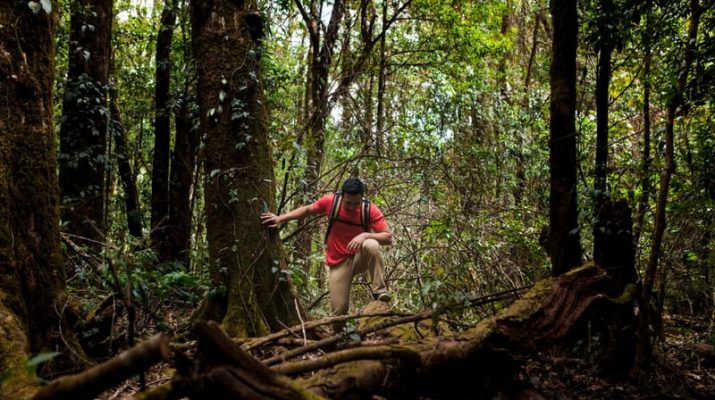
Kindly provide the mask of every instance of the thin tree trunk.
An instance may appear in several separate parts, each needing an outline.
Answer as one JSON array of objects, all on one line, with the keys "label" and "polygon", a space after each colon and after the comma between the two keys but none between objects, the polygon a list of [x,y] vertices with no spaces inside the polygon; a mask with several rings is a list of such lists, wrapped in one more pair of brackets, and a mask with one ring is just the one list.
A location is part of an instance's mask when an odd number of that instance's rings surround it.
[{"label": "thin tree trunk", "polygon": [[550,151],[549,164],[551,177],[550,182],[550,253],[553,275],[558,276],[581,264],[581,247],[577,216],[577,171],[575,114],[576,96],[576,58],[578,27],[576,0],[553,0],[551,8],[553,26],[553,52],[550,71],[551,79],[550,130]]},{"label": "thin tree trunk", "polygon": [[[384,129],[386,115],[385,114],[385,92],[387,68],[386,41],[386,35],[382,35],[380,42],[379,64],[378,77],[377,100],[375,141],[377,153],[378,155],[382,153]],[[387,1],[383,2],[382,15],[382,24],[384,27],[387,23]]]},{"label": "thin tree trunk", "polygon": [[181,104],[175,112],[176,135],[174,149],[171,155],[171,162],[168,223],[166,229],[166,236],[168,249],[167,260],[180,262],[188,269],[190,265],[190,240],[192,225],[192,219],[191,194],[198,142],[198,131],[194,128],[196,116],[189,111],[192,100],[189,94],[189,89],[187,83]]},{"label": "thin tree trunk", "polygon": [[138,240],[142,240],[142,223],[141,212],[139,208],[138,195],[135,181],[135,177],[129,159],[129,153],[127,148],[126,133],[121,121],[121,113],[117,101],[116,93],[112,93],[110,100],[111,123],[110,128],[110,132],[114,138],[116,143],[116,155],[119,175],[124,190],[125,210],[129,234]]},{"label": "thin tree trunk", "polygon": [[[515,132],[517,144],[516,153],[516,173],[517,183],[514,195],[514,200],[517,207],[521,205],[526,188],[526,174],[525,157],[523,148],[524,144],[523,135],[520,131]],[[531,85],[533,66],[538,47],[538,35],[541,16],[540,10],[535,13],[531,47],[524,80],[524,95],[522,107],[527,111],[529,107],[529,100],[530,96],[529,89]]]},{"label": "thin tree trunk", "polygon": [[652,322],[651,307],[651,296],[658,268],[661,246],[666,226],[666,206],[671,176],[675,169],[675,165],[673,145],[674,141],[674,125],[677,112],[684,102],[683,93],[686,87],[688,74],[695,55],[698,29],[702,10],[698,0],[690,0],[691,14],[687,40],[685,49],[675,85],[674,94],[668,101],[665,124],[665,162],[661,172],[653,235],[650,251],[650,254],[643,279],[643,285],[640,302],[641,311],[639,321],[635,363],[633,373],[637,374],[649,365],[651,350],[649,330],[649,326]]},{"label": "thin tree trunk", "polygon": [[69,61],[60,130],[59,181],[62,200],[62,217],[66,232],[89,239],[88,244],[93,245],[104,240],[104,209],[105,203],[104,176],[108,120],[106,88],[108,82],[111,48],[112,0],[78,0],[78,6],[70,16]]},{"label": "thin tree trunk", "polygon": [[165,0],[157,39],[155,60],[156,66],[154,137],[154,145],[152,169],[151,225],[151,237],[154,247],[158,250],[160,262],[168,259],[170,246],[168,242],[166,228],[168,224],[169,212],[169,184],[170,142],[170,119],[171,111],[168,103],[171,77],[171,47],[176,16],[172,0]]},{"label": "thin tree trunk", "polygon": [[[598,22],[599,38],[599,54],[596,81],[596,104],[597,120],[596,143],[595,176],[594,185],[595,199],[594,216],[598,216],[600,209],[605,202],[607,189],[607,176],[609,131],[608,127],[609,119],[608,114],[609,110],[609,90],[611,75],[611,58],[613,47],[612,31],[607,27],[612,24],[613,4],[610,0],[602,0],[600,4],[601,8]],[[596,232],[604,227],[602,222],[597,219],[594,225],[594,259],[600,259],[604,250],[601,232]]]},{"label": "thin tree trunk", "polygon": [[[643,227],[645,214],[648,207],[648,199],[651,191],[650,178],[650,172],[651,158],[650,154],[651,130],[650,101],[651,81],[651,68],[652,56],[650,11],[651,13],[652,2],[648,0],[646,4],[646,8],[644,12],[645,26],[642,37],[644,50],[643,91],[643,103],[642,107],[643,125],[643,150],[641,168],[641,193],[639,197],[634,227],[634,243],[637,253],[639,248],[638,244]],[[636,256],[636,261],[640,258]]]},{"label": "thin tree trunk", "polygon": [[[321,36],[320,25],[320,13],[322,9],[322,3],[317,11],[311,2],[310,15],[299,0],[295,0],[308,30],[311,45],[309,55],[308,75],[305,88],[310,91],[310,98],[306,100],[307,119],[306,117],[305,139],[302,143],[306,153],[306,172],[304,180],[298,186],[302,192],[299,197],[302,203],[306,203],[314,196],[320,180],[320,171],[322,167],[325,138],[325,126],[328,114],[329,73],[333,63],[333,52],[344,11],[344,5],[342,0],[336,0],[333,5],[330,19],[325,34]],[[304,270],[309,271],[312,267],[310,258],[315,230],[306,220],[300,222],[303,224],[301,236],[296,249],[299,258],[304,260]]]}]

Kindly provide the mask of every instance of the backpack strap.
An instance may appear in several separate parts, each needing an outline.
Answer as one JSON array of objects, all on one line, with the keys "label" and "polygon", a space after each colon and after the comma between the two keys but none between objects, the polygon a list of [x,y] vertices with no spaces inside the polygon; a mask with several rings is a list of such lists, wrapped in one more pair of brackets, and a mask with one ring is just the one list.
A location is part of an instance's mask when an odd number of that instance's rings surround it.
[{"label": "backpack strap", "polygon": [[327,244],[328,238],[335,221],[337,218],[339,212],[339,208],[342,197],[342,191],[338,191],[335,193],[330,213],[328,223],[324,240],[324,243]]},{"label": "backpack strap", "polygon": [[370,202],[367,198],[363,198],[362,200],[361,215],[361,223],[363,228],[365,232],[369,232],[370,222],[370,206],[371,206]]}]

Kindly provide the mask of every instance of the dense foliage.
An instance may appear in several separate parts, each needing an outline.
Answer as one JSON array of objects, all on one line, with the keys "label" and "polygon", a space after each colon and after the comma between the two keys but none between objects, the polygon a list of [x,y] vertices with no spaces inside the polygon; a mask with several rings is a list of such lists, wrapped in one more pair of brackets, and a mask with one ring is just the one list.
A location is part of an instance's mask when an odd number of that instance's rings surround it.
[{"label": "dense foliage", "polygon": [[[323,160],[318,181],[310,181],[305,168],[311,142],[302,140],[309,124],[309,34],[294,1],[259,1],[267,26],[261,56],[275,164],[278,211],[285,211],[319,195],[336,189],[347,176],[359,175],[368,183],[370,199],[384,211],[397,241],[387,253],[389,281],[400,309],[433,308],[477,294],[485,294],[525,286],[550,273],[549,260],[543,246],[548,222],[549,190],[548,152],[549,72],[552,27],[546,1],[368,0],[346,2],[328,78],[329,95]],[[635,211],[642,195],[648,200],[637,246],[641,269],[648,257],[659,174],[663,166],[663,125],[686,40],[689,1],[616,2],[617,16],[602,7],[603,1],[579,1],[580,28],[577,67],[577,100],[579,224],[586,259],[591,257],[596,131],[595,84],[599,41],[613,41],[607,197],[626,199]],[[676,126],[676,169],[667,206],[668,221],[657,283],[659,303],[668,309],[697,318],[713,314],[715,267],[715,176],[711,166],[715,158],[714,77],[715,71],[715,16],[711,2],[704,1],[696,57]],[[201,145],[192,190],[193,223],[190,270],[175,263],[156,271],[151,253],[132,253],[140,244],[128,237],[113,144],[109,146],[107,233],[105,252],[89,263],[71,246],[66,247],[76,289],[104,292],[124,283],[129,272],[135,293],[150,308],[142,310],[157,328],[177,329],[184,320],[170,322],[152,307],[182,301],[194,308],[206,287],[207,249],[205,236],[202,187],[210,172],[203,171]],[[145,237],[149,238],[155,40],[159,29],[160,2],[117,0],[115,6],[111,84],[116,88],[145,226]],[[320,230],[307,230],[291,223],[281,230],[292,278],[306,306],[313,304],[325,291]],[[187,102],[196,111],[194,67],[191,51],[187,3],[178,1],[178,21],[173,38],[171,100],[174,109]],[[56,118],[60,118],[67,58],[68,1],[59,6]],[[643,95],[646,84],[653,90],[648,108],[651,116],[650,163],[643,167]],[[327,26],[333,1],[304,1]],[[312,237],[312,253],[304,259],[295,252],[307,231]],[[645,45],[652,47],[652,71],[644,74]],[[359,305],[369,294],[359,286],[354,295]],[[327,302],[317,303],[314,314],[327,314]],[[642,179],[650,180],[650,189],[643,193]],[[198,129],[196,114],[191,123]]]}]

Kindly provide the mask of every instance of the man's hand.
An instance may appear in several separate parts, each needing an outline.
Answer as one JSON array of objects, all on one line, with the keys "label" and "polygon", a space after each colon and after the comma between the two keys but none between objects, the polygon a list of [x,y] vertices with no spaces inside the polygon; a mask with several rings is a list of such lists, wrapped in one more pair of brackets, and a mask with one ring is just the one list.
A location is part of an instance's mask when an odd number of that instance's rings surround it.
[{"label": "man's hand", "polygon": [[364,241],[368,238],[369,234],[370,233],[364,232],[362,233],[361,233],[355,237],[348,243],[347,248],[350,251],[355,253],[359,252],[362,248],[362,245]]},{"label": "man's hand", "polygon": [[269,212],[265,212],[260,215],[261,221],[262,219],[262,224],[268,227],[269,228],[277,228],[280,224],[280,220],[279,216]]}]

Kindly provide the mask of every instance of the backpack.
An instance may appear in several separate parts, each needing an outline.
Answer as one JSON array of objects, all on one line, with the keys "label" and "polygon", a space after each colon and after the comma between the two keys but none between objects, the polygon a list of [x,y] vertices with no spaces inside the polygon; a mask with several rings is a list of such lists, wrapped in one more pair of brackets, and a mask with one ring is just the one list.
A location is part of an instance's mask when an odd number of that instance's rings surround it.
[{"label": "backpack", "polygon": [[[342,191],[337,191],[334,197],[329,217],[328,225],[323,243],[327,244],[328,238],[332,228],[333,224],[337,221],[351,225],[357,225],[351,222],[337,219],[342,198]],[[365,232],[369,232],[370,220],[370,201],[366,198],[363,197],[361,207],[361,224],[360,224]]]}]

